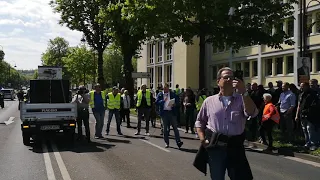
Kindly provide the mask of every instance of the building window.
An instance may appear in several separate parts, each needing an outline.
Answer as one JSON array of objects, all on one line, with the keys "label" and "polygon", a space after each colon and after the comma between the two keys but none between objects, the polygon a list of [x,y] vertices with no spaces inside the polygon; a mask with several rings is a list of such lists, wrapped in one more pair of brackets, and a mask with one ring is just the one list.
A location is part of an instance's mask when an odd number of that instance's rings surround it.
[{"label": "building window", "polygon": [[[216,80],[217,78],[217,66],[212,66],[212,80]],[[319,56],[319,58],[320,58],[320,57]]]},{"label": "building window", "polygon": [[158,42],[158,62],[162,62],[163,61],[163,57],[162,54],[163,56],[163,51],[162,42]]},{"label": "building window", "polygon": [[316,33],[320,33],[320,20],[319,22],[320,18],[320,12],[317,12],[316,15],[316,20],[315,23],[316,21],[315,27],[316,25]]},{"label": "building window", "polygon": [[316,55],[316,66],[317,64],[316,69],[317,72],[320,71],[320,52],[317,52]]},{"label": "building window", "polygon": [[161,67],[157,67],[157,77],[158,87],[162,87],[163,82],[162,81],[162,67],[160,66]]},{"label": "building window", "polygon": [[258,76],[258,62],[257,61],[253,61],[252,63],[252,67],[253,69],[252,70],[253,76]]},{"label": "building window", "polygon": [[307,17],[307,26],[308,30],[307,28],[308,31],[307,32],[309,36],[312,32],[312,14],[308,14]]},{"label": "building window", "polygon": [[153,44],[149,44],[149,60],[150,64],[153,64],[154,62],[154,45]]},{"label": "building window", "polygon": [[287,68],[287,73],[290,74],[288,73],[293,73],[294,72],[294,68],[293,70],[294,66],[293,62],[294,64],[293,57],[294,56],[288,56],[287,59],[287,66],[286,64]]},{"label": "building window", "polygon": [[250,62],[244,62],[244,66],[243,75],[245,77],[250,77]]},{"label": "building window", "polygon": [[265,62],[265,75],[267,76],[271,76],[272,74],[272,59],[266,59]]},{"label": "building window", "polygon": [[170,85],[168,86],[172,87],[172,65],[168,65],[167,67],[166,65],[166,82]]},{"label": "building window", "polygon": [[151,76],[149,80],[150,84],[149,82],[149,87],[152,88],[154,88],[154,68],[149,68],[148,72],[152,75]]},{"label": "building window", "polygon": [[166,53],[167,59],[165,60],[169,61],[172,60],[172,46],[167,48],[166,49]]},{"label": "building window", "polygon": [[294,19],[290,18],[287,22],[287,34],[291,37],[295,36],[294,35]]},{"label": "building window", "polygon": [[276,74],[279,75],[279,74],[283,74],[283,57],[279,57],[277,58],[276,59]]},{"label": "building window", "polygon": [[235,66],[235,70],[241,70],[241,63],[236,63]]}]

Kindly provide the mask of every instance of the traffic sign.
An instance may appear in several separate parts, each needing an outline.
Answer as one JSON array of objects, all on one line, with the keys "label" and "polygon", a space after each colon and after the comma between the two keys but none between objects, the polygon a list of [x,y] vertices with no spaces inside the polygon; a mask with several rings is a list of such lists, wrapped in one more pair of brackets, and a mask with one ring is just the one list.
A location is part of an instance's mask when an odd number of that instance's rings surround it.
[{"label": "traffic sign", "polygon": [[133,72],[132,74],[132,78],[151,78],[151,73],[149,72]]}]

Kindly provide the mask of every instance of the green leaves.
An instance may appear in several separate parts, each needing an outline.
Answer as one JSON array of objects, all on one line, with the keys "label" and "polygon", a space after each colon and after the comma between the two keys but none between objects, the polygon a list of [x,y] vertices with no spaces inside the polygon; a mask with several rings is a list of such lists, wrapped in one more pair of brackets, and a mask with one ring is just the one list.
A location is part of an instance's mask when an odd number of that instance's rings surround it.
[{"label": "green leaves", "polygon": [[64,63],[66,68],[71,75],[72,73],[71,80],[74,84],[80,85],[78,84],[82,83],[84,84],[87,82],[92,82],[92,78],[94,73],[95,73],[97,65],[93,52],[88,49],[84,46],[79,47],[71,48],[70,48],[69,52],[67,56],[63,58]]},{"label": "green leaves", "polygon": [[42,63],[47,66],[58,66],[63,67],[64,65],[62,58],[67,56],[69,48],[69,44],[64,38],[60,37],[56,37],[56,38],[52,40],[52,39],[49,40],[47,50],[42,55]]},{"label": "green leaves", "polygon": [[0,50],[0,61],[4,60],[4,58],[5,54],[3,50]]}]

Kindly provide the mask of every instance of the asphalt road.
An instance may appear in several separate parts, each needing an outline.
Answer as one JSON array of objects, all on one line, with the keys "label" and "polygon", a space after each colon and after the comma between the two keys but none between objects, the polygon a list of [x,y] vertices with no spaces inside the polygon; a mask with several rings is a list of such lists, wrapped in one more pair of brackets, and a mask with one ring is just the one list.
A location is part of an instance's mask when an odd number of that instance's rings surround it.
[{"label": "asphalt road", "polygon": [[[165,149],[163,139],[161,138],[159,129],[150,129],[151,136],[135,136],[136,129],[127,129],[123,123],[122,130],[124,136],[116,136],[115,122],[112,123],[111,134],[104,139],[98,140],[93,139],[89,145],[86,141],[75,142],[73,145],[64,140],[63,136],[59,136],[46,137],[46,140],[33,147],[24,146],[22,142],[20,126],[21,122],[19,118],[18,101],[6,101],[6,105],[5,109],[0,109],[0,180],[80,180],[84,179],[97,180],[181,180],[200,180],[210,179],[209,176],[205,176],[195,169],[192,165],[193,160],[198,147],[199,143],[192,135],[181,132],[182,139],[184,143],[183,149],[178,150],[172,138],[170,144],[173,148]],[[298,159],[288,159],[288,157],[270,155],[266,154],[248,151],[247,154],[255,179],[262,180],[319,180],[320,174],[320,165],[316,163],[312,163]],[[90,123],[92,134],[94,134],[94,118],[90,115]],[[14,122],[8,125],[2,123],[12,117]],[[136,126],[135,119],[132,119],[132,126]]]}]

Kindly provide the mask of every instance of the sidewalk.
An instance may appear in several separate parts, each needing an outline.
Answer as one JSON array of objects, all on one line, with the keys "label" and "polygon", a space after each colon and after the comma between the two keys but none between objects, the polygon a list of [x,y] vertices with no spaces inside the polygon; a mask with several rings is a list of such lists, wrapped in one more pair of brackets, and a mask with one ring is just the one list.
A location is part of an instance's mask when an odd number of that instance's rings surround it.
[{"label": "sidewalk", "polygon": [[277,151],[270,152],[262,151],[268,147],[258,142],[253,142],[245,140],[245,142],[244,143],[246,147],[252,149],[253,151],[257,151],[274,155],[281,155],[290,157],[294,157],[306,160],[311,161],[318,163],[320,163],[320,157],[318,156],[312,155],[305,153],[294,152],[292,148],[288,147],[289,148],[281,147],[276,150]]}]

